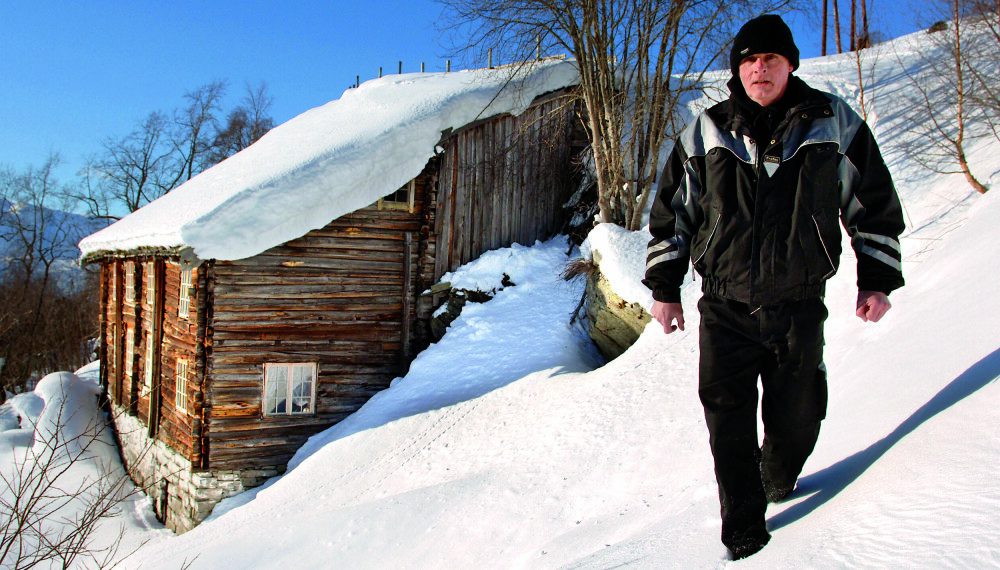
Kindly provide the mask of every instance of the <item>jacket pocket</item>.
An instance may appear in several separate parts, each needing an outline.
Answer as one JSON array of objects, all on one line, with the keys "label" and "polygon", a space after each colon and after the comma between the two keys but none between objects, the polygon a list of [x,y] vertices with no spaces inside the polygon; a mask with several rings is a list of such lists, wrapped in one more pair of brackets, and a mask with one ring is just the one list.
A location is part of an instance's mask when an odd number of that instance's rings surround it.
[{"label": "jacket pocket", "polygon": [[699,251],[692,251],[692,261],[693,265],[697,266],[707,253],[718,230],[719,225],[721,221],[721,214],[713,209],[715,221],[708,236],[699,246]]},{"label": "jacket pocket", "polygon": [[[818,262],[822,265],[822,269],[818,273],[823,275],[820,281],[825,281],[831,277],[836,273],[838,264],[834,258],[831,247],[828,246],[827,239],[824,239],[822,227],[818,217],[823,212],[818,212],[811,215],[811,217],[820,248]],[[836,255],[839,259],[839,250]]]}]

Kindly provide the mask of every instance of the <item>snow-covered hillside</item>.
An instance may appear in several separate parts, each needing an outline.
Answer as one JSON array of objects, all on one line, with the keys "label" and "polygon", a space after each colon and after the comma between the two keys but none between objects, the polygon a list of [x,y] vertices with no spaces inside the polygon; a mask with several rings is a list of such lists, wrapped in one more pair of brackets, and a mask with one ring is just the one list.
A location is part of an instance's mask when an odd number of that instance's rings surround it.
[{"label": "snow-covered hillside", "polygon": [[[791,499],[767,510],[772,542],[748,560],[730,563],[719,540],[719,503],[697,387],[697,282],[684,289],[687,331],[666,336],[654,322],[620,358],[601,367],[579,328],[567,324],[584,286],[557,277],[567,259],[562,239],[493,252],[445,279],[499,288],[504,271],[515,282],[486,304],[468,306],[442,341],[420,354],[409,373],[343,423],[315,436],[295,457],[286,475],[220,505],[210,520],[178,538],[129,522],[129,541],[146,536],[152,540],[123,564],[129,568],[354,568],[776,568],[979,568],[1000,566],[1000,431],[995,424],[1000,403],[1000,263],[1000,194],[975,195],[960,175],[929,175],[898,149],[911,113],[897,94],[908,87],[899,67],[915,67],[923,40],[920,32],[887,45],[874,75],[872,121],[907,211],[909,229],[903,240],[906,287],[892,295],[894,307],[880,324],[867,324],[854,317],[855,285],[851,258],[829,285],[826,363],[830,381],[829,413],[816,448]],[[584,250],[600,250],[603,269],[623,298],[650,305],[649,294],[636,282],[643,270],[645,235],[601,225]],[[847,55],[804,61],[798,74],[807,82],[848,96],[858,71]],[[995,188],[1000,187],[1000,143],[981,141],[970,153],[973,168]]]}]

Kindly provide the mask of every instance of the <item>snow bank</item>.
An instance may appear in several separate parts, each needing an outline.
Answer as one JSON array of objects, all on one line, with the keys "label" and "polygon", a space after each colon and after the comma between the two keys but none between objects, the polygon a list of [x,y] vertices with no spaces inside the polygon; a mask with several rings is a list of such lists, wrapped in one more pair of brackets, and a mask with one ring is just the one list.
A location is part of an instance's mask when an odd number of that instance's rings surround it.
[{"label": "snow bank", "polygon": [[80,241],[83,254],[148,247],[177,248],[190,246],[201,259],[239,259],[249,257],[325,225],[344,214],[369,205],[418,175],[432,156],[444,130],[502,113],[520,114],[536,96],[576,83],[578,75],[574,64],[559,60],[545,60],[531,66],[520,80],[509,82],[511,68],[444,73],[401,74],[372,80],[345,92],[340,99],[306,112],[272,130],[252,146],[199,175],[173,191],[108,228]]},{"label": "snow bank", "polygon": [[[97,397],[101,391],[94,366],[80,370],[80,375],[64,372],[47,375],[39,381],[34,391],[15,395],[0,408],[0,505],[0,523],[4,526],[3,545],[14,544],[13,549],[0,552],[0,566],[25,567],[35,563],[48,564],[53,554],[50,550],[75,551],[76,565],[100,566],[99,560],[114,556],[115,544],[122,544],[127,553],[153,536],[151,526],[130,524],[134,517],[116,518],[135,503],[135,491],[122,467],[104,414],[98,407]],[[15,511],[28,524],[18,530],[6,524]],[[107,515],[93,522],[93,515],[108,507]],[[72,542],[59,543],[80,532]]]},{"label": "snow bank", "polygon": [[97,407],[97,397],[102,390],[95,379],[84,379],[70,372],[57,372],[43,377],[33,391],[16,395],[4,406],[5,410],[2,415],[5,419],[0,424],[6,437],[17,437],[31,439],[31,453],[41,458],[55,452],[67,458],[85,456],[110,464],[117,461],[117,453],[109,432],[106,428]]},{"label": "snow bank", "polygon": [[638,232],[629,231],[615,224],[603,223],[594,228],[589,234],[581,249],[581,255],[587,260],[598,260],[602,275],[606,278],[614,291],[627,302],[640,304],[649,312],[653,302],[651,291],[640,283],[645,276],[646,255],[645,248],[651,237],[648,227]]}]

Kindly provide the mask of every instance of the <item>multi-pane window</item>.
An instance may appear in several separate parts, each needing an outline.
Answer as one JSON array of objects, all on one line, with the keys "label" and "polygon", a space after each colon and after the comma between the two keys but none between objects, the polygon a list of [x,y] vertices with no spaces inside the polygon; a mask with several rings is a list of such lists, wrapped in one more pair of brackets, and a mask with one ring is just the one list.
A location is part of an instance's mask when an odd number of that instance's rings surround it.
[{"label": "multi-pane window", "polygon": [[116,291],[117,279],[117,262],[112,261],[108,267],[108,291],[110,291],[112,295],[117,295]]},{"label": "multi-pane window", "polygon": [[415,180],[412,180],[398,189],[393,193],[379,200],[379,209],[395,209],[413,211],[413,203],[415,191]]},{"label": "multi-pane window", "polygon": [[125,375],[130,381],[132,377],[132,365],[135,352],[134,349],[134,340],[132,332],[127,325],[125,328]]},{"label": "multi-pane window", "polygon": [[270,363],[264,365],[264,415],[286,415],[309,414],[313,413],[315,404],[317,367],[315,363],[293,364],[278,364]]},{"label": "multi-pane window", "polygon": [[125,301],[130,303],[135,301],[134,274],[134,267],[135,265],[133,261],[126,261],[124,269],[125,271],[125,282],[124,286],[125,290],[124,295]]},{"label": "multi-pane window", "polygon": [[178,300],[178,313],[180,318],[188,318],[190,310],[190,296],[192,284],[192,270],[182,270],[180,274],[180,288]]},{"label": "multi-pane window", "polygon": [[149,305],[153,305],[155,297],[155,291],[154,262],[149,262],[144,265],[144,271],[146,283],[146,297]]},{"label": "multi-pane window", "polygon": [[188,361],[185,359],[178,359],[176,362],[176,375],[175,402],[177,409],[184,413],[187,411],[187,389],[188,367]]},{"label": "multi-pane window", "polygon": [[[117,328],[114,322],[113,314],[114,308],[118,301],[116,298],[107,309],[108,313],[106,316],[109,321],[110,331],[110,338],[108,343],[108,362],[116,362],[115,358],[115,354],[118,350],[118,345],[116,341],[116,336]],[[108,290],[113,299],[117,294],[116,290],[117,278],[116,262],[112,262],[109,267],[108,277],[109,281],[109,285]]]},{"label": "multi-pane window", "polygon": [[145,335],[146,343],[146,352],[144,376],[144,382],[142,388],[141,394],[148,394],[152,387],[153,381],[153,365],[154,361],[153,354],[153,350],[152,335],[148,333]]}]

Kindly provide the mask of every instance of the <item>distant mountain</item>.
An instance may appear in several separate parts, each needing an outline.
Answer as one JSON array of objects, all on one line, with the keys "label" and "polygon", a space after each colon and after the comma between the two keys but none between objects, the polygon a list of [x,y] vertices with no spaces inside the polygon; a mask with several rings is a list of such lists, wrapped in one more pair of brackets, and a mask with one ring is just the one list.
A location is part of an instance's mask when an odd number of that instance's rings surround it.
[{"label": "distant mountain", "polygon": [[23,258],[26,251],[33,250],[35,259],[55,258],[59,272],[79,270],[75,262],[81,254],[77,245],[82,238],[107,226],[109,221],[96,219],[91,217],[33,205],[19,204],[0,197],[0,280],[9,273],[12,264]]}]

